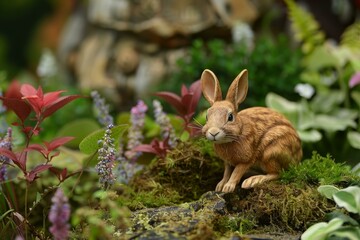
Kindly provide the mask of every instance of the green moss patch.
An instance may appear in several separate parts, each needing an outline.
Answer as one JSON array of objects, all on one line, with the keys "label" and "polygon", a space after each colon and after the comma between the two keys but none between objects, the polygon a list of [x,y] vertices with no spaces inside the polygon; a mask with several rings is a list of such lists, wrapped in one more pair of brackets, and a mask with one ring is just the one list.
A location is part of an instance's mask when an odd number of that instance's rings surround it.
[{"label": "green moss patch", "polygon": [[360,185],[360,177],[355,175],[351,170],[349,166],[342,163],[337,163],[332,159],[330,155],[324,157],[315,152],[314,152],[311,159],[307,159],[303,161],[298,165],[293,166],[288,169],[281,174],[281,181],[284,183],[293,183],[297,184],[301,186],[306,185],[318,186],[319,184],[323,185],[332,184],[340,186]]},{"label": "green moss patch", "polygon": [[[318,193],[316,189],[309,187],[300,188],[292,184],[288,185],[280,184],[276,182],[270,182],[249,190],[242,189],[236,194],[225,195],[225,197],[228,207],[230,213],[242,218],[253,225],[257,230],[271,229],[272,231],[289,232],[295,232],[302,231],[307,228],[311,224],[323,220],[325,213],[335,209],[335,204],[329,201]],[[251,233],[255,228],[247,229]],[[244,224],[243,221],[239,222]]]},{"label": "green moss patch", "polygon": [[[215,189],[216,184],[220,181],[223,173],[223,162],[219,159],[215,157],[212,151],[212,147],[202,139],[191,142],[181,143],[167,155],[166,159],[155,159],[153,163],[146,170],[135,177],[131,183],[131,185],[136,193],[150,192],[154,193],[154,198],[158,198],[161,195],[170,197],[168,204],[173,204],[191,201],[199,199],[202,194]],[[174,195],[179,197],[173,198]],[[146,203],[144,206],[148,206]]]}]

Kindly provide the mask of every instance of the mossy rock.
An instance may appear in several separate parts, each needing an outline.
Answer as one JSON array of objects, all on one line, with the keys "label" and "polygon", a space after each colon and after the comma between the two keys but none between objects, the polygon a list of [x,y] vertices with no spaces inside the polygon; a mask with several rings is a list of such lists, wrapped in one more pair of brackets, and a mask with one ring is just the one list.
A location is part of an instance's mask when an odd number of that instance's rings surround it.
[{"label": "mossy rock", "polygon": [[157,208],[149,208],[140,210],[133,212],[132,219],[132,225],[127,232],[129,238],[134,239],[244,239],[298,239],[302,232],[311,224],[318,221],[323,220],[325,213],[335,209],[335,204],[322,197],[314,189],[310,188],[302,189],[291,187],[274,182],[270,184],[264,184],[249,190],[238,189],[233,193],[219,193],[212,191],[205,193],[199,200],[172,206],[165,206]]},{"label": "mossy rock", "polygon": [[326,183],[344,186],[358,183],[359,177],[353,174],[347,166],[335,163],[329,156],[323,157],[315,153],[311,159],[304,160],[300,165],[294,166],[283,173],[280,180],[264,183],[252,189],[241,189],[241,182],[233,193],[217,193],[213,191],[223,173],[223,162],[217,158],[208,144],[202,140],[197,141],[180,143],[177,148],[169,152],[166,159],[157,159],[147,168],[136,176],[129,186],[132,191],[125,191],[125,195],[131,193],[126,204],[133,212],[132,219],[132,225],[127,232],[129,238],[135,239],[242,239],[246,236],[250,239],[298,239],[302,232],[315,223],[325,220],[325,215],[335,210],[336,206],[334,202],[320,195],[316,188],[321,184]]},{"label": "mossy rock", "polygon": [[[143,172],[140,173],[131,181],[130,186],[134,188],[136,192],[153,191],[160,188],[169,193],[174,194],[175,191],[180,197],[178,202],[171,202],[176,203],[191,201],[199,199],[202,194],[215,189],[217,183],[221,180],[223,173],[223,162],[214,155],[211,151],[212,147],[205,146],[207,143],[202,140],[198,140],[196,141],[179,143],[177,147],[168,153],[166,159],[155,159],[153,163]],[[162,191],[157,191],[157,194],[162,194]]]}]

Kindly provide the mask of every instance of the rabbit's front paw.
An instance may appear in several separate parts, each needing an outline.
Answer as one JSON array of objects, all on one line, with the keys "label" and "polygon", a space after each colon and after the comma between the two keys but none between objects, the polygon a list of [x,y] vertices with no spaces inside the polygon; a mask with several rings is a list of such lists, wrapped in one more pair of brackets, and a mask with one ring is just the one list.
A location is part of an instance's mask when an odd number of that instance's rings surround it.
[{"label": "rabbit's front paw", "polygon": [[226,183],[226,182],[223,178],[217,185],[215,191],[218,192],[222,192],[223,188]]},{"label": "rabbit's front paw", "polygon": [[222,190],[222,192],[227,192],[225,193],[233,192],[235,190],[236,184],[237,183],[229,182],[225,184]]}]

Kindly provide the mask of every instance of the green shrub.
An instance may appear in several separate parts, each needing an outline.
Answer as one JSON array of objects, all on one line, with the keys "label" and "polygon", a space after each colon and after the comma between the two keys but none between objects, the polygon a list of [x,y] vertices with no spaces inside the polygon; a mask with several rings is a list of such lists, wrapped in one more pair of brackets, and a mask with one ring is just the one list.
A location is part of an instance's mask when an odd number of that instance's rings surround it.
[{"label": "green shrub", "polygon": [[276,92],[291,99],[295,98],[293,91],[295,85],[298,81],[298,77],[301,71],[300,66],[301,52],[290,47],[288,38],[284,36],[280,36],[274,40],[268,37],[264,37],[257,39],[254,50],[250,52],[242,45],[230,44],[218,39],[207,42],[200,40],[195,40],[192,45],[187,56],[178,60],[178,66],[179,70],[171,74],[162,85],[160,90],[175,91],[183,84],[188,84],[200,78],[202,71],[206,68],[211,69],[219,78],[223,90],[227,89],[234,78],[245,68],[249,70],[249,94],[244,104],[248,106],[260,105],[261,106],[265,105],[265,96],[270,91]]}]

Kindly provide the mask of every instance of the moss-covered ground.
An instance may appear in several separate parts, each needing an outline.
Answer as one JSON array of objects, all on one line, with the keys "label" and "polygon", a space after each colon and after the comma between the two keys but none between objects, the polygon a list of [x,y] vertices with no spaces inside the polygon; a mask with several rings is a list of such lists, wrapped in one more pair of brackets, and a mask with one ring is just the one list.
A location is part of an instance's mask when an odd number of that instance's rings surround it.
[{"label": "moss-covered ground", "polygon": [[[196,236],[206,235],[210,239],[215,239],[237,235],[270,233],[270,236],[287,233],[293,236],[297,236],[312,224],[324,220],[325,215],[335,209],[335,204],[318,193],[317,187],[322,184],[331,184],[343,187],[350,185],[360,184],[360,178],[354,175],[346,165],[337,163],[329,156],[323,157],[314,153],[311,159],[304,160],[300,165],[294,166],[282,173],[280,180],[262,184],[252,189],[246,190],[239,187],[232,193],[225,194],[212,192],[223,173],[223,162],[215,156],[211,145],[201,139],[192,142],[181,143],[167,155],[166,159],[156,159],[142,172],[138,174],[128,186],[123,188],[120,202],[131,209],[133,213],[132,227],[130,227],[133,237],[140,232],[155,230],[159,236],[170,237],[169,233],[176,239],[196,239]],[[183,233],[177,233],[175,229],[182,229]],[[160,234],[163,229],[165,235]],[[275,236],[273,239],[282,239]]]}]

